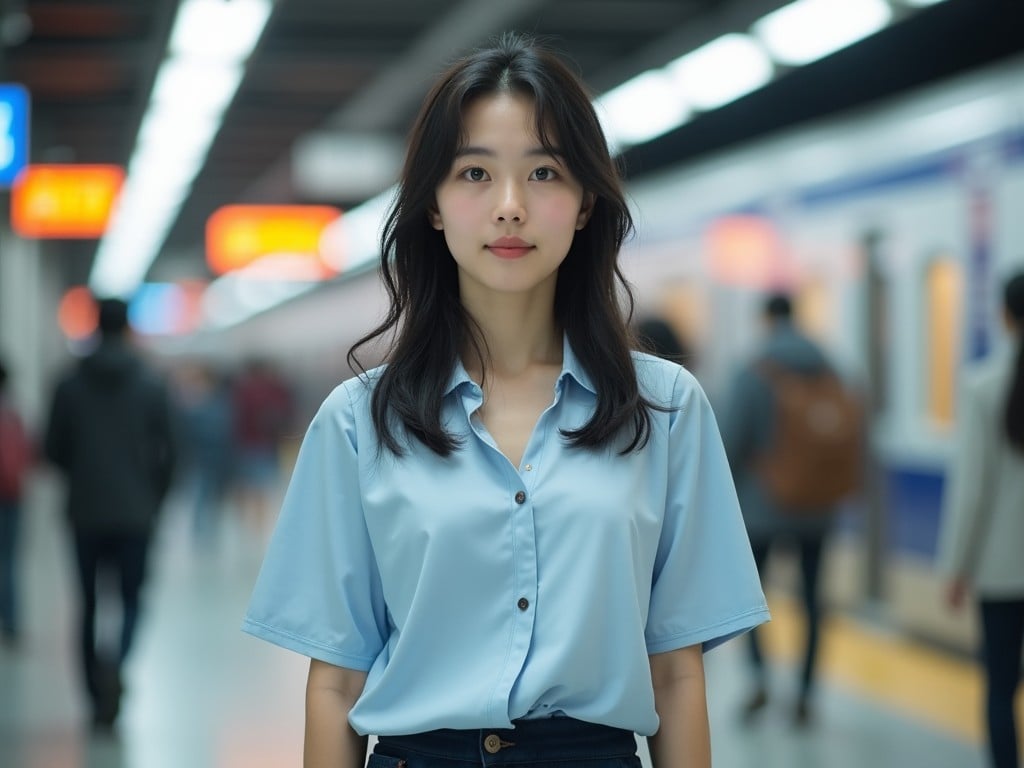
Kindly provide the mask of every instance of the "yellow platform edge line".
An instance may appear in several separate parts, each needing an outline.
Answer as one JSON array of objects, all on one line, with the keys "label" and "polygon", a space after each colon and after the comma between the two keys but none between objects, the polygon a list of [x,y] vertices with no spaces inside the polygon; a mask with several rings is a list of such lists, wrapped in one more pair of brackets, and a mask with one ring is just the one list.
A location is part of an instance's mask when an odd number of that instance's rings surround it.
[{"label": "yellow platform edge line", "polygon": [[[953,737],[973,745],[984,744],[983,680],[979,665],[942,652],[919,642],[869,626],[846,614],[828,613],[822,624],[818,666],[819,678],[891,708],[912,719],[941,730]],[[762,629],[766,653],[774,660],[791,664],[798,663],[803,647],[803,617],[797,602],[788,595],[772,593],[768,598],[773,620]],[[1024,719],[1018,706],[1018,724],[1024,733]]]}]

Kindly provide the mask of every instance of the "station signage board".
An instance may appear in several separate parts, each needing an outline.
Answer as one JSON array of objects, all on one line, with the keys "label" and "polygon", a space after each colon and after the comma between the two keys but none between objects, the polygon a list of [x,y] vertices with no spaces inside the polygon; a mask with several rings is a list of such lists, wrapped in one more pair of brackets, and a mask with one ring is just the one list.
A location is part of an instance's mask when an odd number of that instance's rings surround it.
[{"label": "station signage board", "polygon": [[[334,271],[322,262],[320,254],[320,241],[326,227],[342,215],[342,210],[331,206],[315,205],[228,205],[217,210],[208,219],[206,229],[206,257],[208,265],[215,274],[223,274],[245,268],[249,270],[262,260],[286,257],[293,261],[305,261],[325,276]],[[265,273],[266,277],[274,277],[272,270]]]},{"label": "station signage board", "polygon": [[29,119],[30,103],[28,91],[22,85],[7,83],[0,83],[0,188],[10,188],[18,175],[27,164],[29,153]]},{"label": "station signage board", "polygon": [[11,227],[20,237],[44,239],[93,239],[101,237],[105,232],[113,207],[124,181],[124,171],[120,166],[63,164],[41,165],[29,164],[19,176],[12,189],[11,202]]}]

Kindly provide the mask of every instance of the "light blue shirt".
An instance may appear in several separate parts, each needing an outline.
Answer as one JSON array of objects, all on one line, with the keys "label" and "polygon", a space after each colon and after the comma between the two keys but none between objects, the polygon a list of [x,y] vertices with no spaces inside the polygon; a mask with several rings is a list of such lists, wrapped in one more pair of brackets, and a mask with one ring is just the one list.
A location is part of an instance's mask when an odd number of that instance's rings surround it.
[{"label": "light blue shirt", "polygon": [[518,469],[502,454],[474,412],[483,404],[482,391],[458,365],[442,400],[442,424],[465,444],[445,459],[413,439],[401,459],[378,447],[366,378],[346,380],[325,400],[307,432],[242,628],[257,637],[334,665],[368,672],[364,690],[348,719],[360,734],[409,734],[440,728],[509,728],[513,719],[563,715],[650,735],[659,728],[647,656],[701,643],[706,650],[769,619],[716,422],[705,395],[693,377],[680,366],[640,353],[633,357],[643,393],[674,411],[653,413],[651,439],[641,451],[621,456],[613,449],[594,451],[568,447],[558,430],[578,428],[589,420],[596,402],[595,387],[567,344],[553,402],[539,418]]}]

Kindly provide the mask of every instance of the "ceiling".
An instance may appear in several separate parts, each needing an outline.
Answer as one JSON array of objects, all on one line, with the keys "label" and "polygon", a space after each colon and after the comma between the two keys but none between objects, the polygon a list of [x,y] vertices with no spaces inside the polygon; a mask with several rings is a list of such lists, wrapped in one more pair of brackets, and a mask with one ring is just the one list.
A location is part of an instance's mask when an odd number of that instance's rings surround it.
[{"label": "ceiling", "polygon": [[[598,94],[649,68],[660,66],[726,31],[741,31],[786,0],[321,0],[278,0],[206,161],[150,275],[158,279],[206,275],[201,245],[206,218],[221,205],[236,202],[323,202],[350,208],[361,199],[312,199],[294,184],[290,159],[294,141],[314,130],[351,130],[403,136],[433,76],[453,57],[507,28],[543,35],[573,60],[592,89]],[[32,162],[127,163],[179,0],[0,0],[0,81],[22,82],[32,92]],[[806,67],[790,71],[764,88],[625,154],[626,171],[634,177],[803,121],[854,107],[1024,50],[1024,4],[1017,0],[951,0],[917,12],[892,0],[901,20],[868,40]],[[85,282],[96,247],[90,241],[48,241],[43,248],[58,257],[66,284]]]}]

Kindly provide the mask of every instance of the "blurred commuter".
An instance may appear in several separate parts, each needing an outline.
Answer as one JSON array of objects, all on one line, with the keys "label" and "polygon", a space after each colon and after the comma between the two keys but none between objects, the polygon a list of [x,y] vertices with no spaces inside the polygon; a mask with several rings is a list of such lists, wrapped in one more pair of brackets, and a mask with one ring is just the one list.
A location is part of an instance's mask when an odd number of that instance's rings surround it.
[{"label": "blurred commuter", "polygon": [[702,653],[768,618],[713,413],[695,379],[676,364],[636,352],[618,300],[621,281],[615,261],[631,221],[613,162],[586,91],[561,60],[517,36],[505,35],[494,47],[475,51],[441,76],[413,128],[403,179],[384,229],[381,269],[392,301],[386,320],[356,346],[395,334],[386,365],[344,382],[326,399],[307,432],[243,628],[250,633],[311,657],[307,688],[305,766],[365,766],[366,734],[379,735],[371,765],[466,766],[496,755],[494,764],[602,768],[637,764],[635,732],[649,737],[656,766],[711,766]]},{"label": "blurred commuter", "polygon": [[636,334],[642,345],[642,349],[663,358],[684,366],[692,373],[695,367],[694,355],[689,346],[664,319],[652,316],[643,319],[637,325]]},{"label": "blurred commuter", "polygon": [[[859,485],[861,467],[863,416],[855,400],[846,391],[821,348],[795,328],[790,297],[781,293],[768,296],[762,308],[766,332],[762,345],[736,375],[725,411],[723,435],[756,563],[763,579],[770,552],[778,545],[794,546],[798,555],[806,633],[794,721],[805,725],[811,716],[821,618],[818,588],[823,549],[839,501]],[[769,702],[768,676],[757,630],[747,636],[755,686],[743,710],[750,719]]]},{"label": "blurred commuter", "polygon": [[230,470],[232,443],[232,406],[229,392],[218,374],[209,364],[198,363],[182,367],[176,375],[175,400],[181,425],[180,430],[182,448],[181,475],[192,508],[193,532],[197,542],[204,545],[212,544],[220,522],[221,510]]},{"label": "blurred commuter", "polygon": [[971,368],[963,378],[957,422],[957,448],[950,470],[950,485],[945,496],[939,562],[948,579],[947,602],[955,609],[962,607],[969,591],[978,598],[987,694],[987,726],[992,765],[996,768],[1015,768],[1019,763],[1014,701],[1021,674],[1021,658],[1024,641],[1024,558],[1020,557],[1024,537],[1024,313],[1024,272],[1006,281],[1003,299],[1005,325],[1013,342],[1009,354],[1000,354]]},{"label": "blurred commuter", "polygon": [[20,415],[9,397],[7,388],[8,374],[6,367],[0,361],[0,637],[6,645],[14,645],[20,633],[18,559],[22,509],[22,498],[27,477],[33,461],[33,447]]},{"label": "blurred commuter", "polygon": [[[74,544],[81,592],[80,652],[83,680],[92,706],[95,726],[111,727],[118,713],[122,688],[121,667],[132,646],[138,619],[149,545],[162,501],[170,484],[175,457],[169,396],[163,382],[145,367],[128,340],[127,304],[110,298],[99,303],[100,346],[59,383],[53,399],[45,443],[46,456],[64,473],[67,481],[67,513]],[[98,574],[115,573],[120,587],[121,629],[117,648],[100,648],[96,635],[97,605],[109,597],[98,593]]]},{"label": "blurred commuter", "polygon": [[281,483],[280,456],[282,441],[293,418],[293,397],[287,382],[270,362],[256,357],[246,364],[235,380],[232,391],[234,430],[235,491],[238,507],[244,521],[260,532],[267,527],[271,511],[271,503]]}]

